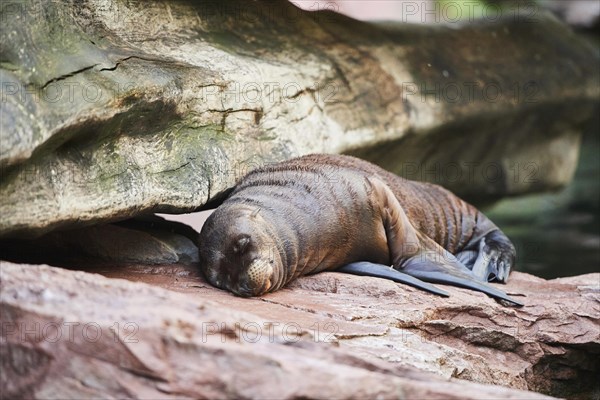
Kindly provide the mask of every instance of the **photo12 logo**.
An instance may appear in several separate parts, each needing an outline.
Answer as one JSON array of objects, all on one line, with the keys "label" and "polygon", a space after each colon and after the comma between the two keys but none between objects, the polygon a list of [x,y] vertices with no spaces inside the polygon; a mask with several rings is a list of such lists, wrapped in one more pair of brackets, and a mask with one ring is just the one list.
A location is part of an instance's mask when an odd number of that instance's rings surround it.
[{"label": "photo12 logo", "polygon": [[16,341],[22,343],[34,343],[45,342],[52,343],[65,342],[74,343],[87,342],[94,343],[103,340],[111,340],[115,342],[128,343],[138,343],[137,334],[139,330],[139,326],[133,322],[115,322],[110,325],[101,324],[94,322],[36,322],[32,321],[22,322],[11,322],[1,321],[0,326],[1,336],[10,341]]}]

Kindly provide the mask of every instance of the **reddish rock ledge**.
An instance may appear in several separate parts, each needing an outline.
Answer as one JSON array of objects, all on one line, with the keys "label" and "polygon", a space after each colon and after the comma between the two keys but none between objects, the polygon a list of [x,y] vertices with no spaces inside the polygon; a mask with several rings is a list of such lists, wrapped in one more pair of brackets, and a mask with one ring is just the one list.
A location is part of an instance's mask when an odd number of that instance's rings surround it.
[{"label": "reddish rock ledge", "polygon": [[600,337],[600,273],[548,281],[517,272],[503,289],[526,304],[523,308],[505,307],[482,294],[446,286],[452,297],[442,298],[384,280],[330,273],[301,278],[287,288],[260,298],[240,299],[210,286],[197,274],[195,266],[142,266],[86,268],[86,272],[46,266],[2,263],[0,277],[1,337],[0,341],[2,398],[298,398],[530,399],[547,398],[538,392],[562,397],[583,398],[598,396]]}]

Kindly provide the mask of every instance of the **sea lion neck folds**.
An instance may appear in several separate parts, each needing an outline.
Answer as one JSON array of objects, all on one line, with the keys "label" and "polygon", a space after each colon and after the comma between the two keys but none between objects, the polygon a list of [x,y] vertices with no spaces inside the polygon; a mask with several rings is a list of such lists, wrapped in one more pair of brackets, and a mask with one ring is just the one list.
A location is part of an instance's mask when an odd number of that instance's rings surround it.
[{"label": "sea lion neck folds", "polygon": [[254,296],[277,290],[297,277],[326,270],[384,277],[409,284],[442,295],[447,293],[420,280],[464,286],[518,304],[500,291],[486,284],[488,277],[505,283],[514,261],[514,247],[502,232],[479,211],[439,186],[402,179],[370,163],[349,156],[311,155],[254,170],[243,178],[224,202],[208,219],[201,232],[199,241],[201,268],[211,284],[242,296]]}]

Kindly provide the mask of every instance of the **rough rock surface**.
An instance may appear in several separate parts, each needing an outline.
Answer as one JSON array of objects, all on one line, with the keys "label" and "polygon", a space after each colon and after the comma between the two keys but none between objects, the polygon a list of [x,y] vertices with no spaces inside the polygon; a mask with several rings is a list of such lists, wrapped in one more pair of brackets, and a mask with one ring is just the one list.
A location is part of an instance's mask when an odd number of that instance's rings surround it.
[{"label": "rough rock surface", "polygon": [[192,268],[179,266],[114,268],[106,265],[86,272],[43,266],[3,263],[0,270],[2,393],[10,397],[79,398],[87,397],[202,398],[493,398],[534,399],[543,397],[536,393],[519,391],[526,389],[575,398],[588,398],[598,394],[597,379],[600,348],[600,274],[547,281],[516,272],[506,290],[526,303],[522,309],[504,307],[480,293],[447,287],[453,297],[444,299],[384,280],[329,273],[301,278],[283,290],[259,298],[241,299],[207,285]]},{"label": "rough rock surface", "polygon": [[148,211],[183,212],[197,209],[231,186],[237,177],[261,164],[311,152],[354,152],[410,178],[432,180],[444,184],[463,196],[495,197],[559,187],[569,181],[576,165],[581,125],[592,115],[599,96],[597,53],[558,21],[543,14],[515,15],[489,23],[452,27],[428,27],[362,23],[334,13],[302,11],[287,1],[171,2],[100,1],[37,2],[29,1],[2,3],[0,79],[2,83],[0,134],[2,177],[0,181],[0,236],[37,235],[59,227],[71,227],[123,219]]}]

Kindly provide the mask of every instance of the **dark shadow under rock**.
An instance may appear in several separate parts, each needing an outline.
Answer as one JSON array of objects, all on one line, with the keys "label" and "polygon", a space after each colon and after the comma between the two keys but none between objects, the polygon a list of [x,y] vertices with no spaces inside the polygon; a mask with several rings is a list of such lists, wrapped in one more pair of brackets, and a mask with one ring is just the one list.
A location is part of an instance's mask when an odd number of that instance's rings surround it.
[{"label": "dark shadow under rock", "polygon": [[156,216],[145,216],[110,224],[99,225],[78,229],[52,232],[35,239],[6,239],[0,241],[0,253],[4,259],[16,262],[45,263],[60,266],[83,265],[109,263],[113,265],[138,264],[154,265],[183,263],[188,264],[198,262],[198,250],[196,243],[197,232],[185,224],[166,220]]}]

